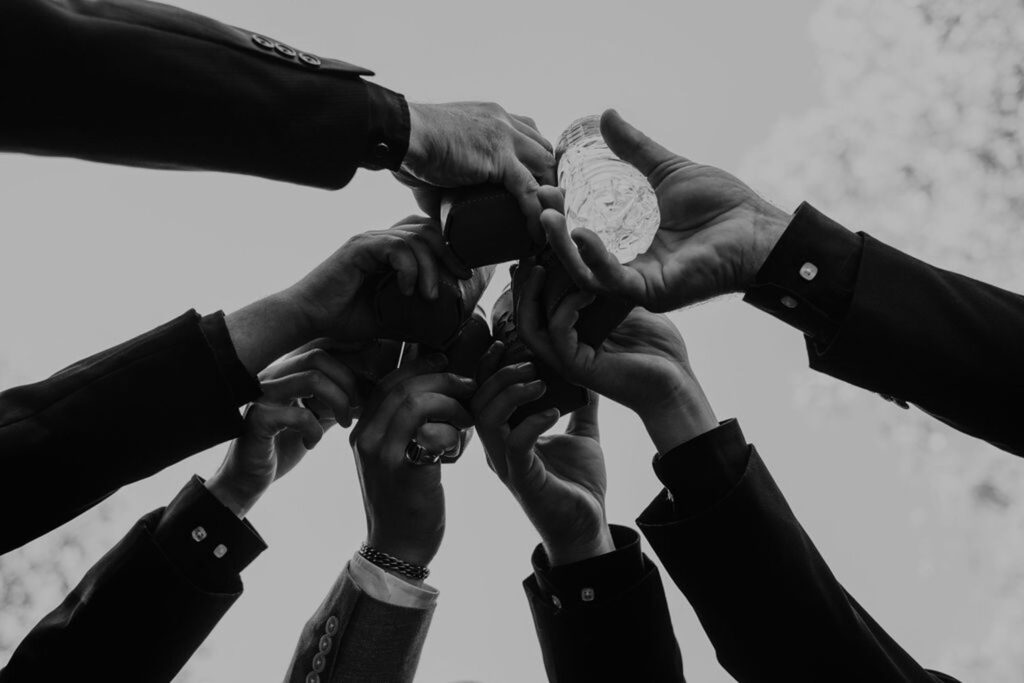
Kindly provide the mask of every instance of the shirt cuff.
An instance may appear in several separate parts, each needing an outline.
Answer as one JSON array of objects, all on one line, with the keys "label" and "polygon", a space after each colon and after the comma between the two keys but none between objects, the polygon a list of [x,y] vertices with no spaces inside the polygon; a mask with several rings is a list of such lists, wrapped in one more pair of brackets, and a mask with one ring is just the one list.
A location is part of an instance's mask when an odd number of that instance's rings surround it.
[{"label": "shirt cuff", "polygon": [[268,546],[248,521],[240,519],[207,490],[201,477],[194,476],[164,510],[154,532],[155,542],[169,559],[196,585],[212,592],[233,592],[237,590],[238,576]]},{"label": "shirt cuff", "polygon": [[213,314],[203,316],[200,321],[200,328],[213,354],[222,378],[227,386],[234,405],[241,406],[260,397],[261,392],[258,380],[253,377],[239,359],[227,328],[223,311],[219,311]]},{"label": "shirt cuff", "polygon": [[551,567],[542,545],[538,545],[532,556],[535,577],[542,593],[548,599],[558,598],[557,606],[563,608],[579,605],[600,603],[614,600],[643,579],[645,571],[638,532],[630,528],[616,525],[610,525],[615,551],[569,564]]},{"label": "shirt cuff", "polygon": [[375,565],[356,553],[348,565],[347,570],[357,587],[372,598],[388,604],[414,609],[429,609],[435,605],[439,592],[436,588],[425,584],[418,586],[390,573]]},{"label": "shirt cuff", "polygon": [[408,104],[404,96],[372,83],[366,83],[369,104],[367,144],[360,163],[362,167],[373,170],[388,169],[396,172],[400,167],[408,150],[410,135],[410,117]]},{"label": "shirt cuff", "polygon": [[827,344],[836,334],[849,309],[856,283],[857,273],[863,248],[863,236],[848,230],[804,202],[797,210],[788,226],[745,293],[745,301],[796,328],[820,344]]},{"label": "shirt cuff", "polygon": [[723,422],[716,428],[680,445],[660,456],[655,456],[654,463],[655,473],[671,494],[675,511],[678,518],[691,516],[709,508],[727,495],[738,483],[746,470],[751,450],[736,419],[730,419]]}]

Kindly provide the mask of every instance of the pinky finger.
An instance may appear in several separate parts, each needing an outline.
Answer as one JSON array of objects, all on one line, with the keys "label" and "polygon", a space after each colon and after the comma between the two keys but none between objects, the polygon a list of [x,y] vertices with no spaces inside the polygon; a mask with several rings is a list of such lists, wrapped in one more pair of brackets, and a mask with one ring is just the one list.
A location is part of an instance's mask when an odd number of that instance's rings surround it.
[{"label": "pinky finger", "polygon": [[264,404],[256,404],[256,408],[250,413],[251,419],[259,420],[268,435],[273,436],[287,429],[295,430],[301,437],[303,444],[307,449],[312,449],[317,445],[324,435],[324,427],[309,409],[296,406],[268,406]]}]

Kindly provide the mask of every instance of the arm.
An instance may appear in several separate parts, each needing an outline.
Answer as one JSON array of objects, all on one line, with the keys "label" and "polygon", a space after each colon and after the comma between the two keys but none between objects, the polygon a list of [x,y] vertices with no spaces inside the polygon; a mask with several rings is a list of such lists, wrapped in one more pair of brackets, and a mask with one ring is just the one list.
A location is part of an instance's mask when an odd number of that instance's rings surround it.
[{"label": "arm", "polygon": [[810,367],[881,394],[899,404],[913,403],[959,430],[1019,455],[1024,455],[1024,439],[1017,428],[1016,407],[1024,403],[1024,385],[1017,381],[1024,367],[1014,342],[1024,333],[1024,297],[929,265],[864,235],[852,233],[805,204],[792,216],[770,205],[737,178],[717,168],[702,165],[668,151],[609,111],[602,118],[602,131],[610,147],[648,176],[657,194],[663,223],[649,252],[622,266],[610,256],[596,235],[582,228],[570,237],[565,228],[561,195],[551,187],[542,191],[543,221],[549,240],[575,281],[586,289],[618,295],[660,312],[731,292],[746,292],[746,300],[806,334]]},{"label": "arm", "polygon": [[[443,355],[414,360],[381,380],[361,411],[359,422],[350,434],[361,484],[368,531],[366,545],[374,551],[360,552],[349,562],[313,616],[304,626],[285,679],[290,683],[315,683],[331,681],[412,681],[437,599],[437,591],[423,582],[444,534],[444,497],[439,464],[413,465],[406,461],[406,446],[428,420],[450,424],[457,429],[467,429],[473,422],[459,401],[467,399],[475,386],[469,379],[439,372],[446,364]],[[380,558],[380,553],[405,564],[398,570]]]},{"label": "arm", "polygon": [[[724,667],[739,681],[916,681],[932,683],[951,679],[925,671],[844,590],[801,527],[752,448],[748,447],[734,420],[720,425],[691,367],[681,337],[668,319],[637,307],[601,348],[593,349],[577,342],[572,326],[586,295],[570,295],[553,314],[547,335],[530,323],[523,333],[544,356],[578,379],[638,412],[659,452],[654,469],[667,487],[637,521],[672,578],[692,604]],[[523,317],[531,322],[535,313],[526,310]],[[635,380],[627,384],[617,380],[624,375]]]},{"label": "arm", "polygon": [[238,173],[332,189],[347,185],[357,168],[404,170],[432,185],[451,186],[456,178],[467,184],[497,182],[506,185],[535,216],[539,212],[534,177],[553,178],[552,150],[529,119],[510,115],[497,105],[476,103],[442,105],[408,104],[403,96],[361,79],[373,72],[343,62],[314,55],[263,34],[237,28],[170,6],[138,0],[55,0],[9,0],[0,5],[0,59],[20,67],[5,70],[2,83],[6,98],[20,104],[0,111],[0,149],[158,168],[197,169]]},{"label": "arm", "polygon": [[[349,241],[297,284],[227,316],[216,314],[202,318],[192,312],[133,340],[80,361],[44,381],[0,392],[0,467],[10,481],[45,482],[45,496],[28,486],[12,487],[0,500],[0,514],[9,521],[0,531],[0,552],[11,550],[78,515],[124,485],[149,476],[186,457],[239,435],[243,424],[237,409],[260,395],[255,377],[272,360],[313,339],[326,336],[341,340],[364,340],[378,337],[373,305],[375,278],[396,271],[406,293],[418,292],[429,301],[445,257],[438,226],[424,219],[408,219],[392,229],[361,234]],[[140,453],[139,443],[151,446]]]},{"label": "arm", "polygon": [[511,429],[508,421],[518,408],[535,400],[546,390],[533,365],[526,363],[500,368],[505,346],[497,341],[482,361],[481,377],[488,377],[470,402],[490,466],[517,500],[543,540],[533,553],[534,573],[524,581],[549,681],[608,680],[683,681],[682,663],[657,568],[641,553],[638,533],[624,527],[609,527],[605,517],[606,477],[598,430],[596,398],[572,415],[565,434],[541,437],[560,417],[555,409],[532,415]]}]

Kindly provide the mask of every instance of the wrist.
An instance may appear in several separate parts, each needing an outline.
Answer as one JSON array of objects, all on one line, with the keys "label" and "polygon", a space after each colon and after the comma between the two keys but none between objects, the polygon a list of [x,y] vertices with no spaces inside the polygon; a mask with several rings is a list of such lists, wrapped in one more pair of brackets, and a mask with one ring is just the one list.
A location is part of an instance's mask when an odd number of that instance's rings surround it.
[{"label": "wrist", "polygon": [[740,279],[738,291],[743,291],[752,284],[761,268],[792,219],[792,215],[782,210],[765,200],[760,200],[753,209],[752,228],[752,236],[748,253],[742,260],[744,265]]},{"label": "wrist", "polygon": [[240,519],[244,518],[255,504],[264,491],[246,491],[228,478],[223,476],[219,472],[204,483],[208,491],[223,505],[230,510]]},{"label": "wrist", "polygon": [[419,162],[426,157],[426,147],[424,138],[425,118],[424,105],[415,103],[409,101],[408,105],[409,115],[409,140],[406,154],[401,164],[401,168],[410,172],[415,175],[414,169],[418,166]]},{"label": "wrist", "polygon": [[225,316],[225,324],[239,360],[249,372],[255,375],[279,357],[315,337],[314,317],[310,311],[311,303],[306,301],[292,288],[264,298]]},{"label": "wrist", "polygon": [[638,412],[647,432],[659,453],[665,453],[673,448],[717,427],[718,421],[709,402],[701,391],[697,395],[681,397],[676,400]]},{"label": "wrist", "polygon": [[408,563],[424,567],[428,567],[436,555],[440,546],[440,540],[426,543],[391,537],[382,534],[378,535],[371,533],[366,544],[381,552]]},{"label": "wrist", "polygon": [[560,544],[544,542],[544,547],[551,566],[558,566],[570,564],[613,552],[615,547],[609,526],[602,521],[600,529],[594,537],[573,542],[569,544]]}]

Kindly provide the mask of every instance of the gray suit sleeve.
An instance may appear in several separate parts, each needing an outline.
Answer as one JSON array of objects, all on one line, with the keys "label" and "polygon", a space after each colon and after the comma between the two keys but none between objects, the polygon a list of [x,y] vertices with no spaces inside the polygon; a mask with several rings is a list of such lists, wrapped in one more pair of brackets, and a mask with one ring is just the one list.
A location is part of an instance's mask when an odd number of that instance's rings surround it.
[{"label": "gray suit sleeve", "polygon": [[311,619],[305,624],[285,679],[286,683],[355,683],[387,681],[400,682],[413,680],[434,609],[416,609],[388,604],[370,597],[354,583],[347,565]]}]

